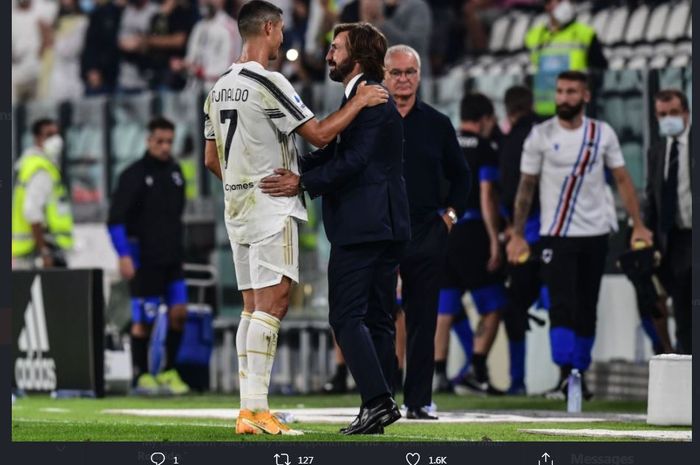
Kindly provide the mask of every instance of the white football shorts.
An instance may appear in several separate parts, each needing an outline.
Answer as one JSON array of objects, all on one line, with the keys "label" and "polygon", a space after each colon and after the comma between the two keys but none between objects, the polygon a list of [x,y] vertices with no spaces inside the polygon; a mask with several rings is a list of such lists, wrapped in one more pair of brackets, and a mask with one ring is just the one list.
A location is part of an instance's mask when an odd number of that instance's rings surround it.
[{"label": "white football shorts", "polygon": [[278,233],[253,243],[243,244],[231,242],[236,276],[239,290],[259,289],[279,284],[285,275],[298,284],[299,268],[298,243],[298,222],[290,216],[285,222],[283,229]]}]

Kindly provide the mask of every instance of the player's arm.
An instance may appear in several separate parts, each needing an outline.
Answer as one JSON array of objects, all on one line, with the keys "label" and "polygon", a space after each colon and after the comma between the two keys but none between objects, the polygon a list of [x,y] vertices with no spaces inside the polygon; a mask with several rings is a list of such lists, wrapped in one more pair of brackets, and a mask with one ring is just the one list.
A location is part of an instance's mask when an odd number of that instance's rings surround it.
[{"label": "player's arm", "polygon": [[259,185],[263,193],[276,197],[292,196],[297,195],[300,190],[305,190],[314,197],[336,190],[344,184],[350,177],[359,172],[367,165],[375,144],[381,135],[382,122],[385,114],[381,107],[376,107],[360,115],[356,126],[349,132],[342,157],[327,157],[325,162],[308,171],[302,173],[301,177],[286,169],[276,169],[274,174],[262,179]]},{"label": "player's arm", "polygon": [[133,170],[128,169],[119,177],[117,188],[112,197],[112,203],[110,207],[108,219],[108,231],[114,247],[119,259],[119,268],[121,276],[125,279],[129,280],[134,276],[135,270],[128,241],[126,230],[127,215],[140,197],[140,186],[142,182]]},{"label": "player's arm", "polygon": [[534,198],[534,194],[539,181],[539,176],[533,174],[521,173],[521,176],[515,200],[513,228],[513,233],[507,247],[508,260],[512,263],[516,264],[520,262],[521,258],[525,256],[529,253],[529,247],[524,238],[524,232],[525,226],[532,204]]},{"label": "player's arm", "polygon": [[351,99],[339,110],[320,121],[315,118],[309,120],[296,129],[296,132],[308,142],[317,147],[324,147],[335,139],[337,135],[345,129],[359,113],[364,107],[370,107],[382,104],[388,102],[388,92],[382,87],[378,85],[368,85],[364,82],[359,84],[355,97]]},{"label": "player's arm", "polygon": [[205,142],[205,158],[204,163],[206,168],[218,178],[222,180],[221,164],[218,157],[218,153],[216,144],[215,140],[207,139]]},{"label": "player's arm", "polygon": [[482,178],[480,182],[480,208],[489,239],[490,243],[490,258],[486,269],[491,272],[495,271],[500,267],[501,261],[501,253],[500,244],[498,238],[499,225],[498,198],[494,180],[486,179]]},{"label": "player's arm", "polygon": [[649,245],[652,244],[652,233],[644,224],[641,217],[638,199],[637,198],[634,185],[628,172],[624,166],[611,169],[611,171],[624,206],[633,223],[633,229],[630,241],[632,245],[637,241],[642,241]]}]

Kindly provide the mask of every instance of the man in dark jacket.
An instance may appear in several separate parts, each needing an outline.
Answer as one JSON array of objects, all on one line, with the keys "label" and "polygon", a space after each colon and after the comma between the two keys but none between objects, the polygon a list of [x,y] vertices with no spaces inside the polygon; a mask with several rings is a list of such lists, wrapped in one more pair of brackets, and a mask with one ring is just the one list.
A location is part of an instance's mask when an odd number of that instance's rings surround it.
[{"label": "man in dark jacket", "polygon": [[[110,236],[119,257],[120,276],[129,281],[132,299],[131,351],[134,370],[134,388],[145,393],[154,393],[165,387],[174,393],[180,394],[188,392],[189,388],[180,378],[174,367],[182,336],[186,315],[186,303],[187,297],[182,265],[184,251],[183,240],[184,180],[179,166],[170,156],[174,135],[174,124],[164,118],[158,117],[150,122],[146,154],[124,170],[120,176],[116,190],[113,195],[108,221]],[[166,365],[164,371],[155,376],[148,368],[148,342],[161,304],[167,305],[169,320],[166,342]]]},{"label": "man in dark jacket", "polygon": [[660,273],[661,281],[671,295],[676,323],[677,352],[688,354],[692,354],[692,252],[692,181],[693,161],[690,133],[691,124],[688,98],[682,91],[675,89],[665,89],[658,92],[655,97],[655,112],[662,138],[651,147],[648,154],[645,219],[654,233],[655,246],[660,250],[663,256]]},{"label": "man in dark jacket", "polygon": [[[525,338],[529,320],[528,311],[540,295],[542,285],[539,261],[530,260],[520,264],[507,266],[509,285],[507,295],[507,303],[504,309],[503,317],[509,341],[511,386],[507,392],[512,395],[525,394]],[[525,86],[513,86],[506,91],[505,102],[507,116],[511,125],[511,130],[502,140],[499,151],[501,207],[508,224],[512,224],[514,203],[520,178],[520,162],[524,143],[532,128],[539,120],[533,110],[533,93]],[[533,204],[526,226],[526,239],[532,248],[536,250],[539,239],[539,206],[538,195],[534,195]]]},{"label": "man in dark jacket", "polygon": [[466,207],[470,185],[469,168],[460,148],[455,130],[448,117],[417,98],[420,81],[421,62],[417,51],[408,45],[390,46],[385,58],[387,85],[403,119],[405,143],[404,158],[404,171],[409,201],[412,237],[400,266],[402,282],[402,306],[405,312],[407,338],[406,349],[406,379],[403,385],[408,419],[438,419],[427,407],[432,404],[432,382],[434,366],[434,342],[436,331],[440,278],[443,270],[449,232]]},{"label": "man in dark jacket", "polygon": [[[331,245],[331,252],[328,271],[329,287],[330,322],[347,364],[359,388],[363,404],[357,419],[348,427],[340,431],[346,434],[382,434],[384,428],[401,417],[391,393],[390,382],[396,369],[395,336],[393,313],[397,271],[400,255],[410,235],[408,203],[403,173],[403,130],[401,117],[392,99],[387,104],[363,109],[335,142],[301,159],[300,187],[313,197],[322,196],[324,226]],[[354,23],[338,25],[334,31],[334,39],[326,58],[330,67],[330,78],[345,85],[343,104],[354,95],[361,81],[380,82],[383,77],[383,61],[387,46],[385,37],[371,25]],[[275,192],[273,177],[268,183],[260,183],[264,191]]]}]

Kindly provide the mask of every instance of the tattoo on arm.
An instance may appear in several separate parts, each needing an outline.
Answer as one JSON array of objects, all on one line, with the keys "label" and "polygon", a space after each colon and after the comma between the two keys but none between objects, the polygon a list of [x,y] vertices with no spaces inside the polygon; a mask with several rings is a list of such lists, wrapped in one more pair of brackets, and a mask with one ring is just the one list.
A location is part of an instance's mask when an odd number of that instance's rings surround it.
[{"label": "tattoo on arm", "polygon": [[516,234],[523,235],[526,221],[531,208],[535,190],[538,183],[538,175],[522,174],[519,184],[516,196],[513,228]]}]

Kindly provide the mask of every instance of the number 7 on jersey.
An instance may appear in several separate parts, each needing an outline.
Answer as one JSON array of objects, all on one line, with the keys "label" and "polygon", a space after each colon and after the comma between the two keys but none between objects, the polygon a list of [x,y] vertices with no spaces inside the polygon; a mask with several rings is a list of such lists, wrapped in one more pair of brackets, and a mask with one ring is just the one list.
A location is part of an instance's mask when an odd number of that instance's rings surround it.
[{"label": "number 7 on jersey", "polygon": [[238,114],[237,110],[233,109],[227,110],[220,110],[220,122],[225,124],[226,120],[231,120],[226,134],[225,149],[224,157],[225,159],[225,165],[224,169],[226,169],[228,162],[231,143],[237,127],[237,120]]}]

